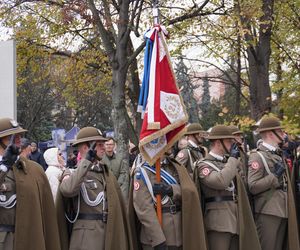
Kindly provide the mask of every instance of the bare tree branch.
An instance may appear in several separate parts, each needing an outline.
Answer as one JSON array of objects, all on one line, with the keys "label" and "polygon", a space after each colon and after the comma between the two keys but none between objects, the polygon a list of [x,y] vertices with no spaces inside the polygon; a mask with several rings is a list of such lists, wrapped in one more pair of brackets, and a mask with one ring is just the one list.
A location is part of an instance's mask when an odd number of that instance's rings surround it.
[{"label": "bare tree branch", "polygon": [[129,58],[127,64],[128,64],[127,67],[129,67],[129,66],[132,62],[139,54],[144,48],[146,44],[145,40],[134,52]]},{"label": "bare tree branch", "polygon": [[[192,61],[196,61],[204,63],[214,67],[224,74],[229,80],[228,85],[229,85],[235,88],[248,103],[250,101],[237,87],[234,80],[232,78],[228,72],[216,65],[210,62],[204,61],[206,60],[196,59],[192,59],[185,57],[186,60]],[[199,78],[201,78],[200,76]]]},{"label": "bare tree branch", "polygon": [[106,30],[102,22],[97,9],[95,5],[94,0],[88,0],[90,7],[91,10],[96,24],[100,35],[107,52],[110,59],[111,61],[113,58],[115,53],[115,49],[113,45],[115,42],[112,34]]},{"label": "bare tree branch", "polygon": [[[204,8],[209,2],[209,0],[205,0],[201,6],[199,8],[195,9],[194,5],[192,8],[192,10],[188,11],[183,15],[175,18],[165,22],[169,25],[171,25],[180,22],[196,17],[209,15],[214,14],[222,14],[216,12],[219,10],[224,8],[224,1],[222,1],[222,4],[211,11],[207,11],[203,12],[202,11]],[[225,14],[226,13],[222,13],[223,14]]]}]

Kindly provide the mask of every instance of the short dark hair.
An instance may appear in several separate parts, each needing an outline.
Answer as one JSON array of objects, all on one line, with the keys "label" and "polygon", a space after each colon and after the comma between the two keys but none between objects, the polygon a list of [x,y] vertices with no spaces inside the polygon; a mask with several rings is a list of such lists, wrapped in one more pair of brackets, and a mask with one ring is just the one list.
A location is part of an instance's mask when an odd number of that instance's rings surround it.
[{"label": "short dark hair", "polygon": [[21,150],[22,150],[26,148],[31,145],[31,143],[29,139],[25,138],[21,138],[20,144]]}]

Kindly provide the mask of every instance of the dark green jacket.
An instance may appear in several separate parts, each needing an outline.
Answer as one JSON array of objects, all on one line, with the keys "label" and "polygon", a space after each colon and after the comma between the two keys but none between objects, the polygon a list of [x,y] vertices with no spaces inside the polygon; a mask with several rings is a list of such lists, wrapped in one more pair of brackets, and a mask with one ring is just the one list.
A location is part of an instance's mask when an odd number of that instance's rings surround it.
[{"label": "dark green jacket", "polygon": [[115,154],[114,153],[112,157],[105,155],[102,160],[114,174],[120,186],[121,191],[125,200],[128,198],[129,182],[129,169],[128,165],[125,160],[121,159],[122,158]]}]

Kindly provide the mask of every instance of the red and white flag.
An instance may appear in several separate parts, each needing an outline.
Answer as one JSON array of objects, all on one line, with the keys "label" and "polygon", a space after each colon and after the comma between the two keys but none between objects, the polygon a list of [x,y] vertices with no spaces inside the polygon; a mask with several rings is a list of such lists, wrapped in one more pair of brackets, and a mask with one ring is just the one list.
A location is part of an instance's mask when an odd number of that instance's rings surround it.
[{"label": "red and white flag", "polygon": [[152,165],[167,151],[171,148],[174,143],[184,135],[185,131],[185,125],[188,119],[188,117],[181,97],[176,82],[175,76],[171,65],[170,58],[165,40],[165,35],[167,35],[167,31],[161,26],[157,26],[147,32],[145,36],[151,44],[150,48],[148,68],[144,70],[150,75],[146,76],[144,72],[144,79],[147,79],[147,83],[143,84],[142,88],[147,97],[146,107],[140,137],[140,141],[139,145],[140,151],[147,162]]}]

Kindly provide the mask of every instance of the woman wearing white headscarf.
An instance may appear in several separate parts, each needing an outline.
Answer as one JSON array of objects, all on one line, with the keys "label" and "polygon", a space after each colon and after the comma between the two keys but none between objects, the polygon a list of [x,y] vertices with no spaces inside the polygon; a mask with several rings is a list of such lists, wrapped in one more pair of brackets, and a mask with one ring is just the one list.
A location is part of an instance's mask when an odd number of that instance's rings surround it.
[{"label": "woman wearing white headscarf", "polygon": [[63,158],[60,153],[58,148],[51,148],[46,150],[44,154],[44,158],[48,166],[48,167],[45,173],[49,181],[54,200],[54,203],[56,200],[56,196],[59,184],[59,181],[62,174],[64,170],[65,163]]}]

